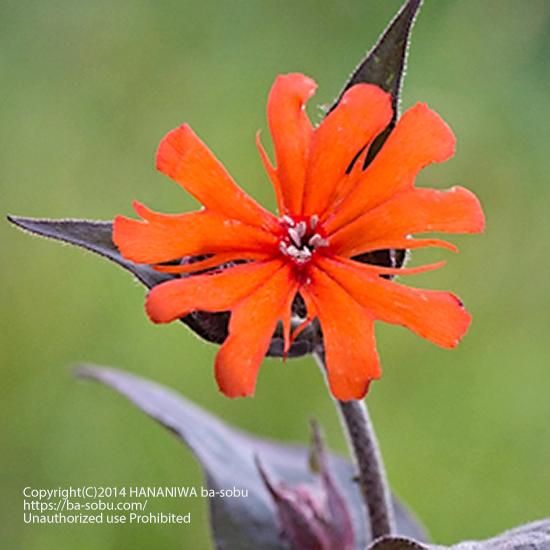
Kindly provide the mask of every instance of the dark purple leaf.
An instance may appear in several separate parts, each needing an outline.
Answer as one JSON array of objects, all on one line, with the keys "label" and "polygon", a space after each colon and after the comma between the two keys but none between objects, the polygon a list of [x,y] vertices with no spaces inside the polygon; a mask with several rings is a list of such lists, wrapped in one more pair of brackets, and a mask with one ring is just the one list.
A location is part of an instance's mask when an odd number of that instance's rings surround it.
[{"label": "dark purple leaf", "polygon": [[[122,257],[112,240],[112,223],[108,221],[98,221],[71,219],[40,219],[12,216],[8,216],[8,220],[19,228],[34,234],[80,247],[97,254],[115,263],[135,276],[137,280],[149,288],[175,277],[175,276],[157,272],[147,265],[130,262]],[[201,337],[212,343],[221,344],[227,336],[229,314],[225,312],[217,313],[210,313],[198,311],[190,314],[180,320]],[[292,345],[287,357],[299,357],[311,352],[315,343],[311,340],[315,335],[310,331],[301,334]],[[276,335],[272,341],[267,355],[277,357],[282,357],[284,347],[282,337]]]},{"label": "dark purple leaf", "polygon": [[[253,436],[229,426],[175,392],[158,384],[118,370],[89,366],[78,369],[78,376],[95,380],[111,387],[126,397],[147,414],[175,434],[188,446],[202,466],[208,485],[215,490],[236,488],[248,490],[248,498],[232,499],[214,498],[209,501],[214,538],[218,548],[229,549],[235,548],[244,549],[279,549],[287,547],[280,537],[280,532],[275,507],[256,467],[256,456],[272,475],[290,485],[314,483],[316,474],[312,473],[309,464],[309,450],[303,446],[285,445]],[[363,550],[371,538],[365,525],[361,499],[354,477],[354,468],[346,459],[329,454],[329,466],[333,477],[350,508],[358,548]],[[398,531],[405,536],[423,537],[423,530],[401,504],[395,501]]]},{"label": "dark purple leaf", "polygon": [[83,248],[99,255],[117,264],[131,273],[142,283],[149,288],[170,279],[170,275],[158,272],[146,265],[138,264],[128,261],[122,257],[112,240],[112,223],[108,221],[97,221],[73,219],[40,219],[12,216],[8,216],[8,220],[21,229],[40,236],[60,241]]},{"label": "dark purple leaf", "polygon": [[364,83],[375,84],[391,94],[394,113],[392,121],[386,131],[379,140],[375,149],[378,150],[388,136],[398,117],[401,89],[404,76],[411,33],[413,25],[423,0],[407,0],[373,47],[355,69],[329,111],[335,108],[346,91],[355,84]]}]

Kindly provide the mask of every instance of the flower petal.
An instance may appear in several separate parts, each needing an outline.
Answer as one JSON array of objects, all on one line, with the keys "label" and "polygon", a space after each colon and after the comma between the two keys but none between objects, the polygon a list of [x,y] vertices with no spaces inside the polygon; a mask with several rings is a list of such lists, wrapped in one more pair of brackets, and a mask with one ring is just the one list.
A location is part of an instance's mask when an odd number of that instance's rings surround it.
[{"label": "flower petal", "polygon": [[274,274],[232,308],[228,337],[218,352],[215,364],[216,378],[221,391],[229,397],[251,396],[254,392],[258,370],[265,355],[278,321],[286,319],[296,292],[297,284],[292,277],[290,265],[286,265]]},{"label": "flower petal", "polygon": [[366,393],[371,380],[379,378],[381,374],[374,335],[373,317],[339,284],[320,269],[312,269],[311,274],[311,282],[299,291],[314,304],[322,330],[326,357],[327,374],[330,388],[335,398],[341,400],[362,399]]},{"label": "flower petal", "polygon": [[390,123],[393,113],[390,95],[377,86],[366,84],[358,84],[349,89],[344,95],[336,108],[328,115],[314,132],[307,172],[303,211],[305,215],[322,214],[330,203],[339,183],[346,175],[346,171],[359,151],[372,142],[383,129]]},{"label": "flower petal", "polygon": [[149,292],[146,302],[146,310],[151,320],[156,323],[167,323],[177,319],[197,310],[213,312],[228,311],[249,294],[266,283],[284,264],[280,261],[275,260],[266,262],[239,265],[219,272],[192,276],[180,279],[175,279],[156,286]]},{"label": "flower petal", "polygon": [[373,317],[385,322],[404,326],[421,336],[442,347],[451,348],[456,346],[469,327],[471,318],[459,298],[450,292],[412,288],[375,276],[356,262],[341,262],[330,259],[323,259],[319,267],[342,286],[354,299],[371,313]]},{"label": "flower petal", "polygon": [[171,215],[156,213],[137,203],[133,203],[137,212],[145,220],[135,220],[120,215],[115,218],[113,228],[113,240],[125,258],[138,263],[158,263],[178,259],[185,256],[233,251],[268,251],[276,245],[277,239],[271,234],[259,228],[248,225],[236,220],[229,220],[213,212],[205,211],[195,212],[179,215]]},{"label": "flower petal", "polygon": [[237,185],[225,169],[208,148],[198,137],[189,126],[184,124],[168,133],[160,143],[157,153],[157,169],[174,180],[199,201],[208,209],[232,219],[236,219],[251,225],[269,228],[275,227],[276,221],[273,215],[259,205]]},{"label": "flower petal", "polygon": [[306,170],[311,140],[313,135],[313,128],[305,110],[305,104],[315,91],[316,85],[314,81],[302,74],[294,73],[280,76],[274,82],[269,95],[267,109],[267,116],[274,146],[277,168],[276,168],[281,187],[285,211],[294,214],[299,214],[301,210]]},{"label": "flower petal", "polygon": [[424,104],[419,103],[407,111],[399,121],[381,150],[359,180],[354,189],[333,209],[334,215],[328,220],[326,228],[329,233],[349,222],[358,216],[391,198],[395,193],[411,188],[419,171],[426,166],[434,162],[442,162],[448,159],[455,153],[455,139],[451,130],[441,118]]},{"label": "flower petal", "polygon": [[402,238],[410,234],[430,232],[469,233],[478,233],[484,229],[484,215],[478,199],[473,193],[462,187],[454,187],[445,191],[430,189],[416,189],[398,194],[392,199],[354,220],[329,237],[329,243],[334,254],[343,255],[352,255],[359,251],[368,249],[371,243],[382,240]]}]

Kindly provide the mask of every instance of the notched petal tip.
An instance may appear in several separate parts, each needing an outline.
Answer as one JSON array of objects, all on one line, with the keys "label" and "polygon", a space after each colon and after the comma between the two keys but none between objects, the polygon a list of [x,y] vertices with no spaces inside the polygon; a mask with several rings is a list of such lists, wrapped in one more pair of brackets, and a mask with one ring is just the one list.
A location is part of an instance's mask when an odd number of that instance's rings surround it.
[{"label": "notched petal tip", "polygon": [[301,110],[305,109],[305,106],[308,101],[315,93],[317,89],[317,83],[311,78],[301,73],[288,73],[277,76],[270,90],[267,104],[268,118],[273,123],[272,117],[281,114],[280,107],[287,108],[297,107]]},{"label": "notched petal tip", "polygon": [[418,102],[403,115],[403,119],[408,116],[410,117],[410,126],[409,130],[412,134],[416,134],[416,138],[420,144],[424,146],[427,152],[426,162],[442,163],[453,157],[456,151],[456,138],[451,128],[436,111],[432,110],[426,103]]},{"label": "notched petal tip", "polygon": [[145,310],[148,317],[153,323],[158,324],[168,323],[185,315],[175,314],[172,310],[169,314],[168,310],[170,309],[167,303],[166,290],[161,284],[149,290],[146,296],[145,305]]},{"label": "notched petal tip", "polygon": [[[486,224],[485,215],[479,199],[473,192],[466,188],[461,186],[454,186],[444,191],[422,190],[426,195],[432,191],[437,204],[437,199],[441,206],[438,211],[434,211],[434,218],[441,218],[436,225],[439,225],[435,230],[436,231],[470,234],[478,234],[484,232]],[[440,228],[439,224],[445,218],[446,224]]]},{"label": "notched petal tip", "polygon": [[472,317],[465,307],[464,303],[458,296],[451,292],[446,293],[450,301],[451,301],[455,304],[454,313],[448,314],[448,322],[450,327],[452,327],[447,340],[443,339],[439,341],[433,341],[442,348],[451,349],[456,348],[468,331],[472,321]]},{"label": "notched petal tip", "polygon": [[286,73],[277,76],[272,86],[270,94],[280,92],[286,95],[293,97],[301,102],[305,102],[314,95],[317,89],[317,83],[311,78],[301,73]]},{"label": "notched petal tip", "polygon": [[188,143],[190,137],[198,139],[188,124],[182,124],[167,133],[162,139],[157,149],[156,156],[156,168],[162,173],[174,179],[177,173],[177,167],[182,158],[188,151]]},{"label": "notched petal tip", "polygon": [[329,384],[330,390],[333,396],[340,401],[358,401],[365,398],[370,388],[371,383],[375,380],[382,378],[382,370],[378,356],[378,353],[375,348],[373,352],[376,357],[375,361],[372,361],[369,370],[368,376],[336,375],[331,379],[329,370]]},{"label": "notched petal tip", "polygon": [[425,318],[424,322],[412,328],[417,334],[444,349],[451,349],[456,348],[462,339],[467,333],[472,321],[472,316],[466,309],[463,302],[458,296],[451,292],[437,291],[431,291],[431,297],[427,297],[431,302],[432,306],[424,312]]},{"label": "notched petal tip", "polygon": [[342,384],[342,381],[335,380],[335,381],[331,383],[329,381],[329,386],[332,394],[336,399],[343,402],[361,400],[366,397],[370,387],[371,382],[380,378],[382,373],[379,373],[368,380],[361,380],[354,384]]},{"label": "notched petal tip", "polygon": [[457,208],[460,207],[460,210],[464,212],[464,232],[474,234],[484,233],[486,226],[486,218],[479,198],[470,190],[461,186],[455,186],[449,189],[448,193],[455,193],[459,195],[459,199],[457,199]]},{"label": "notched petal tip", "polygon": [[219,391],[227,397],[234,399],[254,396],[257,382],[257,373],[252,377],[245,377],[242,372],[227,367],[224,361],[222,353],[218,353],[215,362],[215,376]]}]

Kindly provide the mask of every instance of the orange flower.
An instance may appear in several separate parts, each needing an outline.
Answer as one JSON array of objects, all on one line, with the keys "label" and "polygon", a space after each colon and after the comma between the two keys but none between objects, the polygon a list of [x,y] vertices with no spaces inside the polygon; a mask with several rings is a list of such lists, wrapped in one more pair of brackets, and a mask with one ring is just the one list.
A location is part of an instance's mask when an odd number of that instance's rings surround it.
[{"label": "orange flower", "polygon": [[[146,311],[153,322],[165,324],[197,310],[212,312],[231,311],[229,335],[216,356],[216,378],[222,392],[231,397],[253,395],[258,371],[278,322],[283,324],[286,348],[303,327],[317,317],[322,329],[329,385],[334,396],[342,400],[363,398],[371,380],[381,376],[373,323],[377,320],[404,326],[442,347],[453,348],[469,327],[470,317],[456,296],[448,292],[408,288],[386,278],[439,268],[443,263],[415,268],[391,268],[366,264],[353,260],[358,254],[385,249],[408,249],[435,246],[456,250],[450,243],[437,239],[412,239],[411,234],[431,232],[476,233],[484,229],[484,216],[477,198],[466,189],[457,186],[447,191],[414,188],[414,180],[419,171],[430,163],[448,160],[454,153],[455,139],[447,124],[424,104],[415,105],[403,115],[378,154],[364,172],[361,168],[368,145],[356,163],[351,162],[365,144],[371,144],[392,118],[391,96],[374,85],[358,84],[348,90],[336,108],[315,128],[303,109],[317,87],[313,80],[301,74],[278,76],[269,94],[267,112],[277,165],[272,166],[258,138],[257,146],[276,193],[279,216],[272,215],[241,190],[205,145],[187,125],[173,129],[162,141],[157,152],[157,167],[203,204],[204,210],[178,215],[159,214],[135,202],[139,221],[120,216],[114,222],[114,240],[124,257],[134,262],[151,264],[161,271],[194,275],[177,278],[154,287],[147,296]],[[307,307],[307,319],[293,323],[291,305],[299,293]],[[211,269],[238,259],[226,269]],[[197,262],[179,261],[197,255]]]}]

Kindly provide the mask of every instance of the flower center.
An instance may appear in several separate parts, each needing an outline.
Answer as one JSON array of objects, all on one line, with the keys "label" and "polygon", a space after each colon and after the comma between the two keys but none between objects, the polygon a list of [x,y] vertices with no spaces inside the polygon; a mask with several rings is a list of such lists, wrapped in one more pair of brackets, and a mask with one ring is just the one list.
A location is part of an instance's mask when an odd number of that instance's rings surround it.
[{"label": "flower center", "polygon": [[328,243],[316,229],[318,224],[318,216],[314,215],[307,220],[296,221],[292,217],[285,215],[280,220],[283,226],[286,230],[286,233],[279,243],[279,248],[283,255],[287,256],[293,261],[298,264],[304,264],[310,261],[313,256],[316,249],[328,246]]}]

